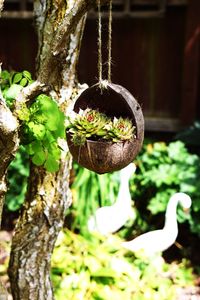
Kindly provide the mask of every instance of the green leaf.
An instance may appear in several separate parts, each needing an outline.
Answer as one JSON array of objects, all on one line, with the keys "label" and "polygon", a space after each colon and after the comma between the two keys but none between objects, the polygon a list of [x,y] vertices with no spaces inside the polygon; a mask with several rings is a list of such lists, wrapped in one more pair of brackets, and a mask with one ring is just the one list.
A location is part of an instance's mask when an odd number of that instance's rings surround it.
[{"label": "green leaf", "polygon": [[40,151],[44,148],[42,148],[42,144],[41,141],[37,140],[33,141],[31,144],[32,148],[35,153],[40,152],[42,152]]},{"label": "green leaf", "polygon": [[49,154],[47,159],[44,165],[44,167],[45,167],[47,171],[51,172],[55,172],[59,170],[59,162],[55,160],[55,158],[51,155]]},{"label": "green leaf", "polygon": [[59,111],[59,119],[57,124],[56,129],[54,132],[54,133],[56,136],[57,137],[65,138],[66,136],[65,120],[65,116],[63,112]]},{"label": "green leaf", "polygon": [[17,111],[18,116],[21,121],[29,121],[30,117],[30,112],[26,105],[23,106],[23,104],[21,109]]},{"label": "green leaf", "polygon": [[55,158],[53,159],[58,160],[60,158],[61,152],[60,148],[58,147],[57,143],[52,143],[51,145],[50,143],[48,150],[49,154],[50,154]]},{"label": "green leaf", "polygon": [[36,165],[39,166],[43,165],[46,159],[46,155],[44,151],[39,151],[41,152],[37,152],[32,158],[32,162]]},{"label": "green leaf", "polygon": [[28,81],[26,78],[22,78],[21,82],[20,80],[20,85],[24,87],[27,85]]},{"label": "green leaf", "polygon": [[102,268],[97,271],[91,274],[91,276],[96,277],[109,277],[113,278],[117,277],[117,275],[115,271],[110,268]]},{"label": "green leaf", "polygon": [[33,80],[32,79],[31,73],[29,71],[25,70],[22,72],[22,73],[25,78],[29,81]]},{"label": "green leaf", "polygon": [[22,74],[23,73],[16,73],[13,77],[12,81],[15,85],[15,83],[19,83],[23,77]]},{"label": "green leaf", "polygon": [[5,80],[9,80],[10,78],[10,73],[6,70],[5,70],[0,73],[0,77]]},{"label": "green leaf", "polygon": [[51,143],[56,142],[56,140],[53,134],[48,130],[47,129],[44,141],[44,146],[48,148]]},{"label": "green leaf", "polygon": [[32,144],[26,144],[28,145],[23,145],[26,151],[29,155],[33,155],[34,153],[34,152],[32,148]]},{"label": "green leaf", "polygon": [[34,137],[39,140],[42,140],[44,136],[46,131],[45,126],[41,124],[37,124],[32,121],[28,123],[29,130],[30,129],[33,133]]}]

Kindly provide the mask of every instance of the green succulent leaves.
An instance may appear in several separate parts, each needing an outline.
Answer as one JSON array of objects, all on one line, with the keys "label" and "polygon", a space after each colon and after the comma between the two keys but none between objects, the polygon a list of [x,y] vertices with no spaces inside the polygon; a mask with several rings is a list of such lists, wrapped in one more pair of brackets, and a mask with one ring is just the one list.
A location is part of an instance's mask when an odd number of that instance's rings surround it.
[{"label": "green succulent leaves", "polygon": [[132,121],[126,118],[120,117],[118,120],[115,116],[113,120],[104,114],[98,111],[88,108],[85,110],[80,110],[77,115],[74,111],[71,116],[67,118],[68,123],[67,126],[67,130],[72,136],[72,140],[75,145],[83,145],[86,141],[86,139],[101,140],[115,142],[117,142],[129,140],[135,137],[134,132],[135,134],[135,126],[133,126]]}]

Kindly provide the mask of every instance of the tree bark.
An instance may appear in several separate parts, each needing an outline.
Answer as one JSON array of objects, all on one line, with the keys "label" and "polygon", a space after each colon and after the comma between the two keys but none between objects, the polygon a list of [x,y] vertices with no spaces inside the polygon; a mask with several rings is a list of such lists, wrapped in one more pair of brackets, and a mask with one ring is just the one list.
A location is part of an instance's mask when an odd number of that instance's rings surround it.
[{"label": "tree bark", "polygon": [[53,299],[53,294],[50,276],[50,261],[55,241],[59,232],[63,225],[64,214],[70,203],[68,184],[70,164],[71,164],[69,157],[65,157],[67,158],[61,163],[61,167],[58,173],[54,174],[47,172],[43,169],[32,166],[28,192],[25,206],[21,216],[17,224],[15,234],[13,238],[11,255],[10,259],[9,274],[11,282],[11,286],[13,295],[13,299],[24,300],[34,300]]},{"label": "tree bark", "polygon": [[[42,168],[32,166],[30,174],[28,191],[25,203],[20,217],[16,226],[15,232],[12,243],[9,267],[9,274],[11,285],[12,294],[14,300],[33,300],[54,299],[52,286],[50,278],[50,264],[52,251],[59,232],[63,225],[65,213],[71,202],[69,187],[69,171],[71,167],[71,158],[67,149],[60,162],[60,170],[56,173],[51,173],[47,172]],[[39,82],[47,84],[51,87],[51,94],[58,102],[62,110],[66,113],[73,96],[79,90],[76,80],[76,66],[78,59],[81,38],[85,19],[84,14],[78,18],[76,22],[75,31],[71,31],[69,36],[66,41],[65,48],[62,53],[54,58],[51,51],[52,43],[54,39],[57,25],[61,22],[62,17],[68,14],[71,9],[68,3],[66,11],[66,1],[58,1],[57,4],[51,4],[51,1],[36,1],[36,21],[41,26],[38,26],[39,45],[38,60],[37,66]],[[48,65],[46,62],[48,56]]]},{"label": "tree bark", "polygon": [[[16,118],[12,114],[10,110],[8,109],[0,95],[0,228],[1,226],[2,212],[3,210],[5,194],[6,194],[7,190],[6,175],[8,166],[12,160],[18,148],[18,131],[17,133],[18,124]],[[6,290],[0,280],[0,299],[7,300],[8,295]],[[0,253],[1,251],[1,244],[0,246]]]},{"label": "tree bark", "polygon": [[0,15],[1,17],[1,13],[3,9],[4,0],[0,0]]},{"label": "tree bark", "polygon": [[[70,207],[71,201],[69,186],[69,174],[71,166],[71,157],[66,146],[66,149],[60,162],[60,170],[56,173],[48,173],[42,168],[31,166],[28,190],[25,203],[16,226],[15,232],[12,243],[9,267],[9,275],[11,284],[11,288],[14,300],[50,300],[54,299],[52,286],[50,278],[50,264],[52,251],[59,232],[63,225],[66,208]],[[80,47],[85,21],[86,13],[91,7],[97,5],[95,0],[77,0],[72,1],[60,0],[56,1],[46,0],[45,1],[35,0],[34,5],[38,35],[38,41],[39,47],[37,59],[37,81],[39,86],[44,85],[50,88],[50,93],[57,102],[64,113],[68,113],[76,95],[80,92],[80,86],[77,81],[76,76],[76,67],[78,60]],[[102,4],[107,1],[102,0]]]},{"label": "tree bark", "polygon": [[1,223],[2,213],[4,202],[4,198],[7,191],[7,186],[6,179],[7,169],[10,163],[13,159],[17,150],[19,145],[18,132],[18,124],[17,120],[6,105],[0,93],[0,226],[1,228]]}]

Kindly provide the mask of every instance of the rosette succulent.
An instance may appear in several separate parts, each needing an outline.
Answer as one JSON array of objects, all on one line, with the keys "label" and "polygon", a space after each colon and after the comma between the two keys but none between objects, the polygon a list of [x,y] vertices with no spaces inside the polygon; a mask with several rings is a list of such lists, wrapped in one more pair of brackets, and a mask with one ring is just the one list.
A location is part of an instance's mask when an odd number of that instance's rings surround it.
[{"label": "rosette succulent", "polygon": [[93,110],[88,108],[85,110],[80,110],[78,114],[74,113],[72,113],[71,117],[68,117],[68,121],[67,128],[68,132],[72,134],[72,140],[75,145],[81,145],[85,143],[86,139],[91,137],[95,138],[104,136],[106,134],[106,130],[104,128],[108,121],[108,119],[106,115],[96,110]]},{"label": "rosette succulent", "polygon": [[107,116],[105,114],[93,109],[88,108],[85,110],[80,109],[79,113],[72,112],[71,116],[67,118],[67,131],[71,134],[72,138],[72,142],[76,145],[83,145],[86,141],[86,139],[101,140],[105,140],[115,142],[123,141],[128,140],[135,137],[134,134],[135,128],[133,125],[131,120],[121,118],[121,116],[118,120],[115,116],[113,120]]},{"label": "rosette succulent", "polygon": [[135,128],[133,125],[131,120],[127,118],[123,119],[125,118],[120,117],[119,119],[115,117],[114,117],[113,121],[108,125],[108,131],[107,135],[108,139],[110,139],[114,142],[129,140],[134,137],[135,137],[134,132],[135,132]]}]

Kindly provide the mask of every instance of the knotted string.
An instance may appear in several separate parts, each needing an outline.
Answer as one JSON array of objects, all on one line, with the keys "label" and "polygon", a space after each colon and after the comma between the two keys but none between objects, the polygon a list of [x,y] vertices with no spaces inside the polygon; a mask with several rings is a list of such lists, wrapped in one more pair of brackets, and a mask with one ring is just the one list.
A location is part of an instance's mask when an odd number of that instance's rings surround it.
[{"label": "knotted string", "polygon": [[112,41],[112,0],[109,1],[109,14],[108,33],[108,42],[107,46],[108,54],[108,59],[107,63],[108,67],[107,80],[103,80],[102,75],[103,70],[102,55],[102,25],[101,6],[101,0],[98,0],[98,75],[99,83],[101,87],[105,87],[106,86],[106,82],[111,82],[111,63],[112,59],[111,54],[112,45],[111,47]]}]

